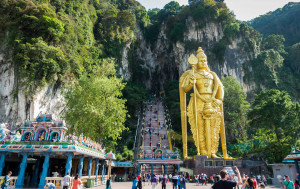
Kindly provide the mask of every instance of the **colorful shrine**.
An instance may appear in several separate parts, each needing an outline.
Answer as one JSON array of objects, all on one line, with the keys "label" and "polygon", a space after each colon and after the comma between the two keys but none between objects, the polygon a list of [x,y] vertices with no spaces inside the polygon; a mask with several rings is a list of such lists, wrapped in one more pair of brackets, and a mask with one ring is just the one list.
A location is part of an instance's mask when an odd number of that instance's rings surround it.
[{"label": "colorful shrine", "polygon": [[58,186],[62,186],[62,178],[68,173],[72,176],[78,174],[82,181],[86,183],[89,178],[97,185],[105,182],[107,170],[106,154],[104,147],[100,144],[93,141],[82,134],[79,137],[74,134],[70,135],[66,135],[67,128],[63,120],[55,120],[52,114],[40,114],[34,121],[25,121],[24,125],[20,128],[21,132],[14,132],[10,132],[3,123],[0,128],[0,140],[2,143],[0,146],[0,173],[3,177],[9,171],[13,172],[13,180],[10,184],[15,185],[15,188],[34,187],[39,188],[43,188],[47,182],[51,182]]},{"label": "colorful shrine", "polygon": [[295,167],[297,172],[298,173],[297,178],[298,179],[300,180],[300,170],[299,166],[300,158],[300,150],[296,149],[297,148],[292,148],[292,152],[284,158],[283,162],[288,163],[295,163]]}]

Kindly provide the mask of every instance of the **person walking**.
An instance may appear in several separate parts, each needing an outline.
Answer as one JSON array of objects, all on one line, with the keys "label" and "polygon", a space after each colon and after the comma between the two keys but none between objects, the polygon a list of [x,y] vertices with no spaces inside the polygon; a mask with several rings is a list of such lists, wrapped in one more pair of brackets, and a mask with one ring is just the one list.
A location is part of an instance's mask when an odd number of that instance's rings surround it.
[{"label": "person walking", "polygon": [[1,184],[1,189],[8,189],[9,185],[9,184],[11,180],[10,176],[12,175],[12,171],[8,171],[7,175],[2,179],[4,180],[1,180],[2,186]]},{"label": "person walking", "polygon": [[137,184],[137,188],[140,189],[142,189],[143,183],[142,184],[142,179],[141,177]]},{"label": "person walking", "polygon": [[229,181],[227,180],[228,178],[228,174],[226,169],[221,170],[220,172],[221,180],[217,181],[219,182],[214,183],[214,186],[213,184],[212,189],[232,189],[236,186],[241,184],[242,182],[241,176],[239,171],[237,167],[235,167],[235,170],[237,174],[238,178],[238,182],[233,181]]},{"label": "person walking", "polygon": [[111,189],[111,177],[109,177],[109,178],[106,182],[106,189]]},{"label": "person walking", "polygon": [[153,174],[151,178],[152,189],[156,189],[157,179],[155,175]]},{"label": "person walking", "polygon": [[147,177],[148,181],[148,185],[150,185],[151,181],[151,176],[148,172]]},{"label": "person walking", "polygon": [[82,183],[80,179],[79,177],[78,179],[78,173],[73,180],[73,184],[72,189],[79,189],[79,187]]},{"label": "person walking", "polygon": [[180,189],[186,189],[186,181],[187,181],[184,176],[183,174],[180,178]]},{"label": "person walking", "polygon": [[300,180],[296,179],[294,185],[295,185],[295,189],[299,189],[300,188],[299,185],[300,187],[299,181]]},{"label": "person walking", "polygon": [[64,176],[63,181],[63,189],[68,189],[70,185],[71,178],[70,177],[68,172],[67,175]]},{"label": "person walking", "polygon": [[173,189],[177,189],[178,177],[174,175],[173,174],[172,181],[173,185]]},{"label": "person walking", "polygon": [[[133,181],[132,189],[137,189],[137,187],[138,181],[136,176]],[[141,180],[141,177],[140,178]]]},{"label": "person walking", "polygon": [[166,189],[167,179],[167,175],[163,176],[161,179],[162,185],[162,189]]}]

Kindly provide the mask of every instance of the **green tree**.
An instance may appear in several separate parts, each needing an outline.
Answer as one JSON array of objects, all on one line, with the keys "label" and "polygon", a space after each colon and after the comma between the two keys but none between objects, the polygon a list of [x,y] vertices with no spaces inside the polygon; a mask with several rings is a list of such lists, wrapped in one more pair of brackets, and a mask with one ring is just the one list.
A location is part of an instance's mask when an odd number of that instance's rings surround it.
[{"label": "green tree", "polygon": [[247,95],[246,94],[243,90],[240,84],[235,78],[230,77],[226,77],[221,79],[224,86],[224,113],[225,125],[227,129],[227,138],[231,143],[235,143],[239,141],[245,141],[247,138],[247,113],[249,109],[250,105],[248,101],[246,99]]},{"label": "green tree", "polygon": [[277,35],[273,34],[271,35],[270,35],[266,38],[264,39],[263,44],[263,48],[266,49],[273,49],[277,51],[281,54],[283,55],[286,54],[284,47],[284,45],[285,39],[283,35]]},{"label": "green tree", "polygon": [[288,58],[287,62],[290,67],[296,72],[300,73],[300,43],[297,43],[295,44],[291,47],[289,51]]},{"label": "green tree", "polygon": [[117,161],[132,161],[133,159],[133,151],[128,149],[127,146],[123,146],[123,149],[121,153],[117,154],[116,159],[117,157]]},{"label": "green tree", "polygon": [[281,162],[284,157],[290,152],[291,146],[295,144],[297,139],[299,138],[300,128],[299,122],[300,112],[300,107],[298,103],[293,103],[288,93],[284,91],[274,90],[276,89],[272,89],[267,91],[263,91],[258,94],[253,102],[253,108],[249,111],[248,116],[250,123],[250,127],[257,130],[257,138],[265,141],[266,145],[261,149],[264,153],[264,157],[268,160],[269,163]]},{"label": "green tree", "polygon": [[170,2],[164,6],[164,9],[168,15],[174,15],[180,10],[180,6],[178,2],[174,1],[172,1]]},{"label": "green tree", "polygon": [[83,133],[87,136],[95,140],[100,141],[105,144],[106,148],[111,147],[125,129],[124,123],[126,119],[126,115],[127,111],[125,107],[125,101],[122,97],[122,89],[124,88],[124,84],[121,79],[119,79],[114,76],[115,72],[113,61],[109,60],[103,60],[101,66],[95,66],[94,73],[84,75],[79,79],[77,83],[72,86],[65,96],[66,100],[65,118],[70,127],[69,132],[74,132],[78,134]]}]

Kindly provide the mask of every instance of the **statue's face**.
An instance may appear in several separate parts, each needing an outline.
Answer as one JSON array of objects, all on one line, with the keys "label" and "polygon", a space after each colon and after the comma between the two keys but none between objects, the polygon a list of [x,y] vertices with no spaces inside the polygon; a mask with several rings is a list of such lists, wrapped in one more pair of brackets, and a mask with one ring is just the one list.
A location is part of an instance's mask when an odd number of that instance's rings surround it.
[{"label": "statue's face", "polygon": [[198,60],[198,68],[202,69],[203,68],[207,68],[208,66],[207,65],[207,61],[205,57],[199,57]]}]

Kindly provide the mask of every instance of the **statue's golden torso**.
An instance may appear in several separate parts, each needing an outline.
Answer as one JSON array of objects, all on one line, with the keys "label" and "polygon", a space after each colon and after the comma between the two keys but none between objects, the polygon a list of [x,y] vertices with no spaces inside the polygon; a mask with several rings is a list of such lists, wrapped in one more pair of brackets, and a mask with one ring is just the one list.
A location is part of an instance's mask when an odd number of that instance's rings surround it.
[{"label": "statue's golden torso", "polygon": [[210,72],[203,70],[205,71],[200,71],[196,73],[195,72],[196,82],[196,86],[200,94],[212,94],[213,88],[213,76]]}]

